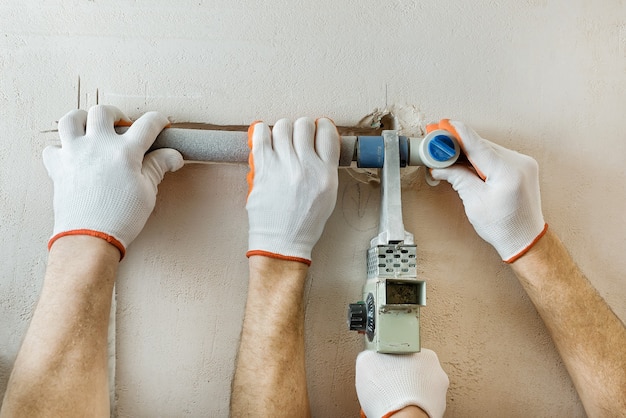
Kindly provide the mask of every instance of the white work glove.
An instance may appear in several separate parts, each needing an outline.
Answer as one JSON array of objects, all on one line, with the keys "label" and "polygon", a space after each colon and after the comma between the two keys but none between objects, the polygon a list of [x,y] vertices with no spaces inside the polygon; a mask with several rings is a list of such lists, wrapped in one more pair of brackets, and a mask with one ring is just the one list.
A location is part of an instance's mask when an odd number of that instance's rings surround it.
[{"label": "white work glove", "polygon": [[91,108],[88,113],[83,110],[74,110],[65,115],[58,123],[61,146],[48,146],[43,153],[44,164],[54,184],[54,230],[49,247],[59,238],[68,235],[90,235],[104,239],[117,247],[123,259],[126,248],[141,231],[153,209],[156,201],[157,186],[167,171],[174,171],[183,166],[183,159],[178,151],[171,149],[156,150],[144,156],[161,130],[169,124],[168,119],[156,112],[147,113],[140,118],[122,135],[116,133],[114,127],[116,123],[130,124],[128,118],[118,109],[112,106],[99,105]]},{"label": "white work glove", "polygon": [[358,355],[356,363],[356,376],[355,381],[357,394],[362,410],[367,418],[380,418],[412,405],[417,406],[428,414],[430,418],[442,418],[446,408],[446,395],[449,384],[448,376],[441,367],[436,353],[428,349],[422,349],[420,353],[408,354],[381,354],[371,350],[365,350]]},{"label": "white work glove", "polygon": [[494,247],[505,262],[511,263],[526,253],[547,229],[542,213],[538,174],[538,164],[533,158],[508,149],[483,139],[469,127],[460,122],[443,120],[438,124],[429,126],[427,130],[438,129],[446,129],[455,136],[474,169],[459,164],[443,169],[432,169],[431,174],[434,179],[448,181],[459,194],[463,202],[467,216],[477,233]]},{"label": "white work glove", "polygon": [[265,123],[258,122],[251,125],[248,132],[251,151],[249,159],[250,171],[248,175],[249,193],[246,207],[249,220],[249,250],[246,256],[259,255],[302,262],[310,265],[312,249],[320,237],[324,227],[335,206],[338,186],[338,165],[340,149],[340,140],[336,127],[330,119],[322,118],[315,122],[309,118],[300,118],[293,125],[288,119],[280,119],[271,130]]}]

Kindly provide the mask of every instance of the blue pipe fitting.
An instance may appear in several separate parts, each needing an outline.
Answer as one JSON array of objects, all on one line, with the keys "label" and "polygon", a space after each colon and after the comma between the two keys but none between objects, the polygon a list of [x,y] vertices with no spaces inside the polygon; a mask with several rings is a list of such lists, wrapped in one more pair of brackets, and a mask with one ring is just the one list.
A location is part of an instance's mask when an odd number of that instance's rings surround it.
[{"label": "blue pipe fitting", "polygon": [[380,168],[383,166],[384,156],[383,136],[358,136],[357,149],[356,153],[357,167],[362,168]]},{"label": "blue pipe fitting", "polygon": [[449,136],[443,135],[436,135],[428,144],[428,150],[431,157],[435,160],[441,162],[447,161],[454,157],[456,152],[454,144],[452,140]]},{"label": "blue pipe fitting", "polygon": [[[356,151],[357,159],[357,167],[362,168],[382,168],[384,160],[384,142],[382,136],[359,136],[358,138]],[[405,168],[408,164],[409,152],[409,142],[408,138],[404,136],[399,136],[399,143],[400,166]]]},{"label": "blue pipe fitting", "polygon": [[423,138],[410,138],[410,158],[409,156],[410,165],[422,165],[431,168],[445,168],[450,166],[456,162],[460,155],[461,150],[458,141],[448,131],[442,130],[436,130],[429,133]]}]

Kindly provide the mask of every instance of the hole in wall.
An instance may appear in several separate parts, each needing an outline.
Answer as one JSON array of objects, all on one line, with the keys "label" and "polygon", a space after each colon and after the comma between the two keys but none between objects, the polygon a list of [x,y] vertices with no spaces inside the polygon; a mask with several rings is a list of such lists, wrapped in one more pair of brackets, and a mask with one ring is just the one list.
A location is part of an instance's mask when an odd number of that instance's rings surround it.
[{"label": "hole in wall", "polygon": [[[363,129],[369,129],[376,130],[378,135],[383,130],[398,130],[401,135],[413,137],[424,137],[426,122],[424,115],[416,105],[407,105],[393,104],[383,109],[377,108],[365,116],[358,122],[357,126]],[[375,186],[380,183],[379,169],[358,168],[354,166],[347,170],[350,175],[359,182]],[[406,167],[401,170],[401,184],[403,188],[414,188],[425,182],[420,174],[420,167]]]}]

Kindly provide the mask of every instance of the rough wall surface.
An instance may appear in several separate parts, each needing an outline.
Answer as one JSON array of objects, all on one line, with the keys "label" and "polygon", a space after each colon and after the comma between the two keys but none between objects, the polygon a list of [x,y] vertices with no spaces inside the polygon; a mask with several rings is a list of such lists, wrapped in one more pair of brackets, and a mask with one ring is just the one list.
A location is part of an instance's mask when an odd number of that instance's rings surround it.
[{"label": "rough wall surface", "polygon": [[[159,110],[175,121],[201,121],[222,124],[244,124],[256,119],[327,115],[348,126],[373,110],[395,104],[416,106],[423,121],[451,117],[466,121],[487,138],[535,157],[539,161],[544,213],[596,287],[622,319],[626,318],[624,190],[626,143],[626,4],[622,1],[556,0],[452,1],[364,0],[300,2],[117,0],[107,1],[35,0],[0,4],[0,253],[0,394],[4,393],[8,375],[40,290],[47,252],[45,244],[52,229],[52,188],[41,162],[41,150],[56,134],[46,133],[67,110],[99,103],[115,104],[134,118],[149,110]],[[246,166],[189,165],[163,180],[154,214],[124,260],[117,284],[115,410],[119,417],[228,416],[229,390],[247,288],[245,186]],[[449,186],[427,187],[419,172],[404,180],[405,227],[416,235],[421,273],[428,281],[428,305],[423,311],[423,344],[437,352],[451,380],[446,417],[583,417],[584,411],[539,316],[506,265],[468,224],[458,197]],[[357,417],[358,407],[353,386],[353,363],[362,341],[345,330],[346,304],[358,298],[365,275],[364,252],[378,225],[378,190],[341,171],[337,206],[315,251],[306,296],[309,389],[314,417]]]}]

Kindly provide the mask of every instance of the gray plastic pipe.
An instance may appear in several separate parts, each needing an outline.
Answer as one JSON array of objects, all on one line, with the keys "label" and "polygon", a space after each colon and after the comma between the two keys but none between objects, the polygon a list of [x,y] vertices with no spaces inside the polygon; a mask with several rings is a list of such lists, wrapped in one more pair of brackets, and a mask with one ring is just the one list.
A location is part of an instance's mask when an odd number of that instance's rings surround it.
[{"label": "gray plastic pipe", "polygon": [[[247,163],[249,152],[247,132],[193,129],[169,128],[163,130],[158,136],[151,149],[172,148],[179,151],[185,160],[212,162]],[[341,136],[341,143],[340,166],[349,166],[353,161],[355,152],[356,136]]]}]

